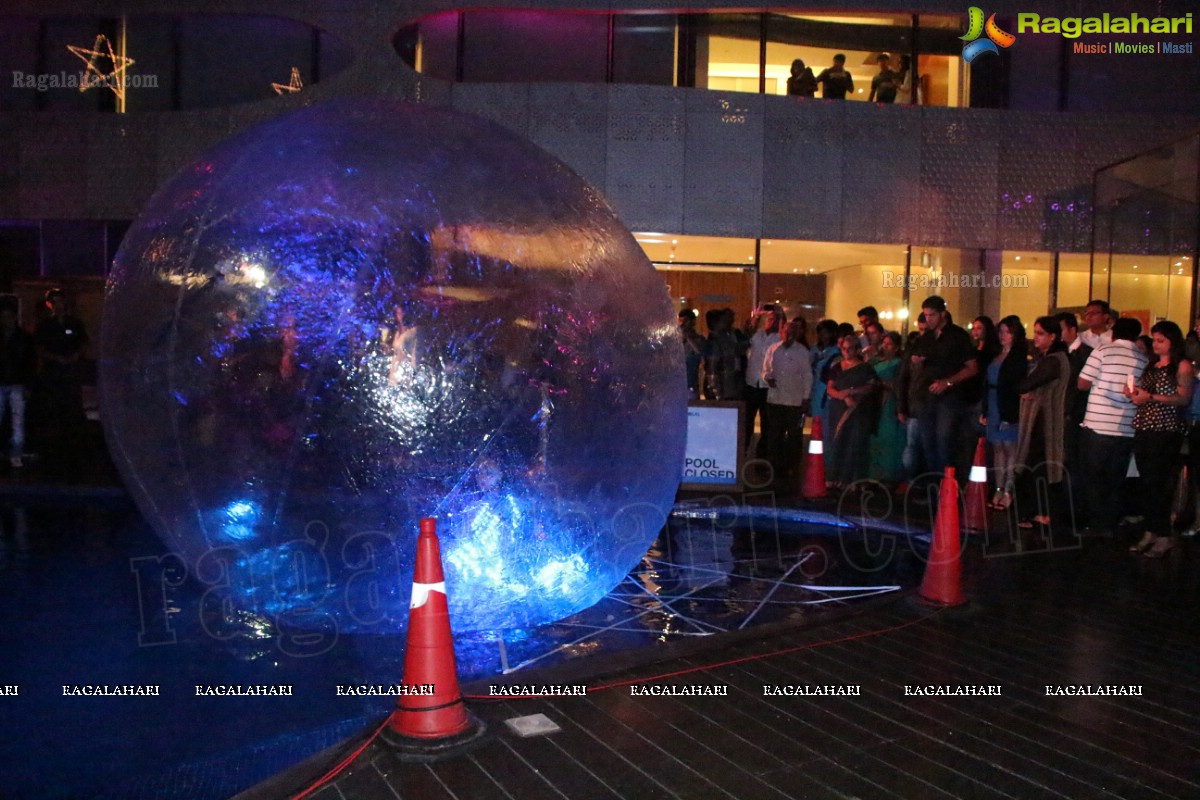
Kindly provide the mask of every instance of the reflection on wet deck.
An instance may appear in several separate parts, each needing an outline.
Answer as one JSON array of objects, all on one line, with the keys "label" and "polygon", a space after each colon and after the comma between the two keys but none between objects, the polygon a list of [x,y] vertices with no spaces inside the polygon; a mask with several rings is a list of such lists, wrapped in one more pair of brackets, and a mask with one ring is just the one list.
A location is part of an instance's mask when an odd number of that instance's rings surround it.
[{"label": "reflection on wet deck", "polygon": [[[595,606],[551,625],[533,630],[457,636],[461,670],[471,678],[497,671],[506,674],[529,667],[685,639],[743,630],[750,626],[777,623],[803,623],[835,609],[844,609],[860,601],[891,593],[915,582],[912,558],[897,557],[893,549],[881,547],[879,534],[849,525],[834,525],[823,519],[766,527],[760,515],[758,528],[736,527],[711,520],[675,519],[628,577]],[[499,670],[488,669],[491,649],[499,660]]]}]

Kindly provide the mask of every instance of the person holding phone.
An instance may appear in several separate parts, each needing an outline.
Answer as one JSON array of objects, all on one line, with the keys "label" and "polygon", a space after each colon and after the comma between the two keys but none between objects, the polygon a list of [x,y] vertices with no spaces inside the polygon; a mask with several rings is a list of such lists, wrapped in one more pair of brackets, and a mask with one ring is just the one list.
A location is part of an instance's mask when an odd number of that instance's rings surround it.
[{"label": "person holding phone", "polygon": [[785,486],[793,475],[801,452],[804,417],[809,407],[813,382],[811,353],[804,342],[805,321],[798,317],[781,328],[780,339],[768,349],[764,361],[762,375],[768,386],[766,413],[767,454],[775,473],[776,481]]}]

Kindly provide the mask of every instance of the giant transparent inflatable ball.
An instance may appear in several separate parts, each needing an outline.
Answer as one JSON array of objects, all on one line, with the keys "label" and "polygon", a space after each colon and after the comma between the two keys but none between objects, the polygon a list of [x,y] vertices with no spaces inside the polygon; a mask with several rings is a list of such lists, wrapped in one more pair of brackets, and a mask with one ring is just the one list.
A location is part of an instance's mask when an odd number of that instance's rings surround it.
[{"label": "giant transparent inflatable ball", "polygon": [[145,516],[206,590],[204,613],[283,629],[320,632],[396,632],[406,626],[419,519],[437,519],[453,628],[462,631],[524,627],[550,622],[592,605],[623,579],[651,545],[673,501],[681,474],[686,423],[686,386],[673,310],[662,281],[602,197],[561,162],[498,125],[459,113],[388,101],[351,101],[311,107],[255,127],[217,146],[158,190],[129,231],[114,262],[104,307],[101,371],[102,413],[113,456]]}]

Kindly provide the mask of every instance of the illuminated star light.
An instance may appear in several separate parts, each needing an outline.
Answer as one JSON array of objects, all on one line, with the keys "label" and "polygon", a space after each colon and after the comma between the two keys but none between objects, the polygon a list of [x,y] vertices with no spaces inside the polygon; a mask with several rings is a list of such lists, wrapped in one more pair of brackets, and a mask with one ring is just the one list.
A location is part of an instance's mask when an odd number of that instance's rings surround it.
[{"label": "illuminated star light", "polygon": [[294,93],[300,91],[304,85],[301,79],[300,72],[298,67],[292,67],[289,84],[283,84],[272,82],[271,86],[278,96],[286,93]]},{"label": "illuminated star light", "polygon": [[[125,70],[134,64],[134,60],[114,53],[111,43],[104,34],[96,35],[92,50],[68,44],[67,49],[86,63],[85,73],[86,79],[82,81],[78,91],[83,92],[95,87],[104,87],[112,90],[123,106],[125,95]],[[98,59],[108,59],[112,66],[112,71],[108,73],[101,72],[96,63]]]}]

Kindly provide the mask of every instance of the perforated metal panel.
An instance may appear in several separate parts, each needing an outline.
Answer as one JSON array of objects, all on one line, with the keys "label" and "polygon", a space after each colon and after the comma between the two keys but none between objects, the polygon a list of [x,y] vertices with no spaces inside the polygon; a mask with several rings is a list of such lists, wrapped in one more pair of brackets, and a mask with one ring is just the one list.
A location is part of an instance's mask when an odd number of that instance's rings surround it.
[{"label": "perforated metal panel", "polygon": [[156,129],[139,126],[132,127],[121,124],[122,120],[114,115],[92,119],[88,138],[86,196],[88,217],[103,219],[132,218],[136,216],[144,199],[154,192],[156,184],[154,170],[145,169],[145,165],[154,163],[158,138]]},{"label": "perforated metal panel", "polygon": [[452,102],[455,109],[473,114],[493,120],[520,135],[528,136],[529,120],[529,100],[530,84],[454,84],[452,91]]},{"label": "perforated metal panel", "polygon": [[65,219],[86,217],[87,175],[79,166],[85,163],[88,155],[88,123],[86,118],[75,118],[75,125],[64,125],[62,121],[75,115],[49,116],[32,112],[22,116],[22,123],[17,130],[17,147],[7,152],[18,152],[20,181],[18,186],[21,214],[29,218]]},{"label": "perforated metal panel", "polygon": [[11,217],[18,216],[20,212],[19,179],[20,158],[11,156],[17,154],[20,128],[17,116],[0,114],[0,151],[10,155],[6,157],[0,157],[0,216]]},{"label": "perforated metal panel", "polygon": [[[391,96],[417,103],[439,106],[452,106],[453,85],[445,81],[419,75],[408,71],[407,75],[401,75],[395,82],[394,91],[388,92]],[[403,65],[402,69],[407,70],[407,65]]]},{"label": "perforated metal panel", "polygon": [[[212,112],[201,115],[195,114],[181,115],[177,121],[173,116],[169,122],[161,125],[158,136],[157,177],[159,183],[164,182],[185,166],[197,158],[200,153],[229,136],[229,120],[227,112]],[[139,203],[146,200],[149,196],[140,198]]]},{"label": "perforated metal panel", "polygon": [[605,191],[621,219],[633,230],[683,231],[683,177],[685,129],[685,105],[683,92],[670,88],[614,85],[610,88],[607,122],[607,154]]},{"label": "perforated metal panel", "polygon": [[856,241],[878,243],[907,242],[917,238],[921,197],[920,172],[921,147],[917,132],[921,129],[920,116],[913,108],[859,103],[846,104],[843,130],[842,237],[847,240],[852,230]]},{"label": "perforated metal panel", "polygon": [[[923,245],[1087,251],[1091,245],[1090,180],[1094,169],[1153,146],[1195,127],[1196,116],[1023,113],[999,110],[889,107],[650,86],[451,84],[416,75],[401,63],[388,39],[394,28],[425,13],[457,7],[446,3],[404,1],[381,8],[366,2],[333,9],[303,6],[293,14],[355,43],[356,61],[336,78],[308,87],[295,104],[275,98],[241,106],[176,114],[130,115],[121,121],[126,137],[114,140],[107,121],[97,127],[85,114],[0,114],[0,148],[13,156],[0,161],[0,208],[6,216],[31,219],[130,216],[156,185],[230,133],[307,103],[343,96],[380,94],[451,106],[485,116],[539,142],[603,188],[630,228],[711,234],[886,242],[907,240]],[[220,0],[205,12],[270,10],[274,5]],[[161,13],[194,10],[195,2],[164,4]],[[1077,6],[1077,0],[1049,0],[1044,12]],[[16,7],[39,15],[42,7],[31,0],[14,0]],[[921,4],[961,14],[962,5]],[[579,6],[607,10],[614,4],[590,1]],[[1006,0],[988,11],[1019,8]],[[669,8],[657,0],[637,8]],[[889,0],[872,8],[904,6]],[[505,7],[534,7],[523,0]]]},{"label": "perforated metal panel", "polygon": [[1069,208],[1075,208],[1075,203],[1062,204],[1062,194],[1073,187],[1090,185],[1090,176],[1083,173],[1075,156],[1076,126],[1071,119],[1062,115],[1011,112],[1004,115],[1002,133],[998,140],[1000,158],[995,201],[998,237],[1007,249],[1043,250],[1056,248],[1051,244],[1073,241],[1074,222]]},{"label": "perforated metal panel", "polygon": [[981,247],[997,246],[995,203],[1003,111],[973,110],[964,114],[960,109],[922,108],[920,233],[920,243],[935,246]]},{"label": "perforated metal panel", "polygon": [[593,186],[602,187],[606,178],[607,144],[608,88],[605,84],[534,84],[530,90],[529,138],[536,143],[566,162]]},{"label": "perforated metal panel", "polygon": [[743,93],[688,90],[687,95],[687,127],[684,170],[684,233],[724,236],[744,236],[747,230],[761,231],[762,214],[763,148],[763,99],[761,95]]},{"label": "perforated metal panel", "polygon": [[842,223],[841,199],[842,185],[844,103],[788,97],[767,97],[764,102],[763,237],[770,238],[827,240],[841,235]]}]

